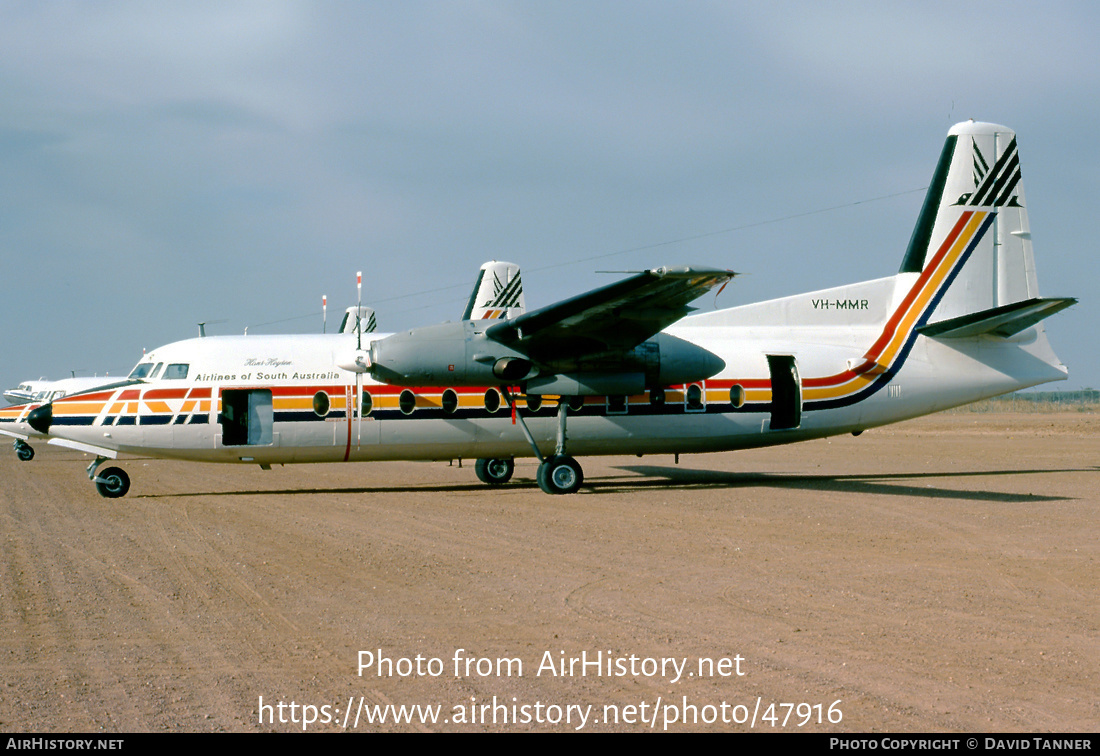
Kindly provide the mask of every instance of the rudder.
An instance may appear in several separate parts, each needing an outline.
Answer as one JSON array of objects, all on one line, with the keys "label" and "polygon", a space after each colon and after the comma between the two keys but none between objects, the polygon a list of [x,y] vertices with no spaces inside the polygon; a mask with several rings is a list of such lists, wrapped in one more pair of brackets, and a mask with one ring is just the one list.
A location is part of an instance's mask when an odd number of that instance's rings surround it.
[{"label": "rudder", "polygon": [[1038,287],[1015,132],[998,124],[967,121],[951,128],[900,271],[942,277],[938,284],[939,293],[931,319],[937,322],[1001,308],[1015,303],[1039,299]]}]

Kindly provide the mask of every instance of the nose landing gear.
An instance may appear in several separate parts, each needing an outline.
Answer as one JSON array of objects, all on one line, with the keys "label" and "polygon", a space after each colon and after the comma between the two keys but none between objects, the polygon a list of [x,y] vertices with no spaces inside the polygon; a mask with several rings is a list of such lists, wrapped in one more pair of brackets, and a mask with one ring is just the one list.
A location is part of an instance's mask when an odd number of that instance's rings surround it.
[{"label": "nose landing gear", "polygon": [[98,474],[97,469],[108,457],[99,456],[88,466],[88,476],[94,483],[99,494],[106,498],[119,498],[126,495],[130,487],[130,479],[125,471],[117,467],[111,467]]},{"label": "nose landing gear", "polygon": [[20,460],[25,462],[33,459],[35,455],[34,448],[22,440],[16,440],[13,445],[17,456]]}]

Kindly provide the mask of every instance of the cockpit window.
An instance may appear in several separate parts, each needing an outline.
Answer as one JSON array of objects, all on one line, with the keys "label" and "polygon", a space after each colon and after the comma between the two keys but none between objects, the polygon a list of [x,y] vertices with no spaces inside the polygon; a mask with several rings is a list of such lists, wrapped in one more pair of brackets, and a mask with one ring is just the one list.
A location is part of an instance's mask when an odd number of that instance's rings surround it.
[{"label": "cockpit window", "polygon": [[151,380],[157,378],[164,364],[165,363],[157,363],[155,367],[149,377]]},{"label": "cockpit window", "polygon": [[169,364],[165,370],[163,378],[166,380],[179,379],[185,379],[188,374],[189,364]]},{"label": "cockpit window", "polygon": [[139,380],[148,378],[155,364],[151,362],[147,362],[145,363],[139,363],[133,370],[128,377],[131,380]]}]

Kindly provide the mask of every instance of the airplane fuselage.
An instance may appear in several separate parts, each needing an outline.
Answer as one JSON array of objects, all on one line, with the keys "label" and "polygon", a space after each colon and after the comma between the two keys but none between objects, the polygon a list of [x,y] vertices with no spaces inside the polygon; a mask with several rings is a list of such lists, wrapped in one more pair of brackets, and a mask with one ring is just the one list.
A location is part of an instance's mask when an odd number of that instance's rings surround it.
[{"label": "airplane fuselage", "polygon": [[[549,493],[573,493],[584,477],[573,455],[693,453],[774,445],[863,430],[1066,377],[1067,371],[1050,347],[1041,321],[1077,300],[1040,297],[1014,133],[1002,125],[965,122],[950,131],[901,267],[894,276],[686,317],[688,303],[733,278],[731,270],[657,267],[608,286],[506,319],[440,324],[389,336],[374,334],[361,346],[354,335],[203,337],[167,345],[147,354],[127,385],[60,399],[36,409],[8,427],[9,436],[22,422],[51,437],[51,443],[97,454],[90,476],[103,460],[128,452],[201,461],[261,464],[408,459],[476,458],[478,478],[492,485],[509,479],[517,456],[539,456],[538,485]],[[123,496],[130,484],[124,471],[113,468],[93,479],[105,496]],[[518,289],[518,271],[510,283],[499,282],[502,297]]]},{"label": "airplane fuselage", "polygon": [[[1012,341],[975,339],[949,346],[916,333],[928,303],[908,295],[921,283],[913,273],[872,282],[685,318],[667,331],[720,357],[728,367],[711,379],[646,390],[631,396],[568,397],[568,445],[573,455],[691,453],[749,448],[855,432],[1066,376],[1063,368],[1055,367],[1044,335],[1034,328]],[[268,465],[311,462],[509,457],[534,455],[499,387],[405,387],[383,384],[337,367],[342,355],[355,348],[354,336],[215,337],[174,343],[149,353],[146,363],[169,365],[178,377],[147,381],[54,402],[52,434],[97,447],[188,460]],[[543,455],[552,453],[557,439],[556,397],[523,396],[515,402]],[[1020,348],[1036,353],[1027,370],[1020,370]],[[821,302],[859,302],[852,308],[822,308]],[[776,311],[784,311],[788,326],[769,326]],[[830,325],[832,314],[846,323],[844,329]]]}]

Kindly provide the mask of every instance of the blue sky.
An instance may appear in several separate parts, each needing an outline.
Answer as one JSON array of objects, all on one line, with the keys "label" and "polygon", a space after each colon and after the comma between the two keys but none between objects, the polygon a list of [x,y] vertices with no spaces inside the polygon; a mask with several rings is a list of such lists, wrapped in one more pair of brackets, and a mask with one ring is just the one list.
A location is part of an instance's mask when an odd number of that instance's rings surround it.
[{"label": "blue sky", "polygon": [[522,265],[528,306],[541,306],[615,279],[597,272],[694,263],[745,272],[717,300],[724,307],[896,273],[947,129],[967,117],[1007,124],[1018,136],[1042,295],[1080,297],[1081,303],[1047,322],[1051,343],[1071,372],[1061,389],[1100,385],[1093,206],[1100,195],[1096,129],[1100,122],[1100,6],[1087,3],[905,3],[555,2],[0,2],[0,249],[6,286],[0,310],[0,387],[38,376],[128,372],[146,349],[197,334],[196,322],[210,320],[209,333],[319,332],[321,295],[328,294],[330,325],[355,298],[355,272],[364,270],[364,301],[377,309],[381,331],[459,318],[479,264],[494,257]]}]

